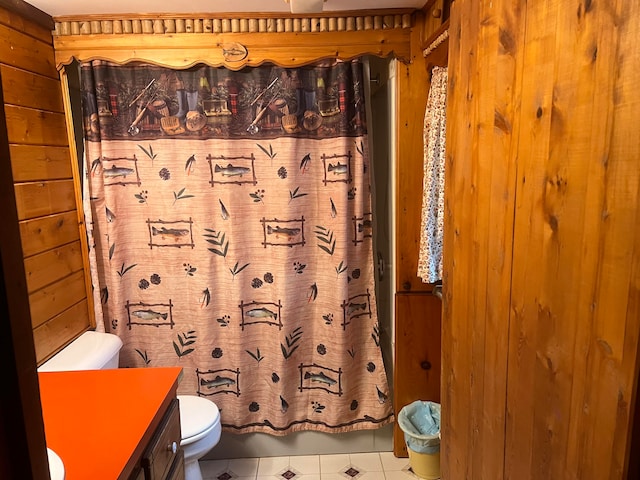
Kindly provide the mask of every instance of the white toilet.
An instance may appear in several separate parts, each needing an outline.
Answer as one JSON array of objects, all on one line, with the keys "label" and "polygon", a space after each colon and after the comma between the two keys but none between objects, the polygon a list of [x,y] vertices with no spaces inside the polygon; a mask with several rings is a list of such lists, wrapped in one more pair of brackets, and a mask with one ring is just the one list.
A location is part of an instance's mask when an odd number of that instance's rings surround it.
[{"label": "white toilet", "polygon": [[[178,395],[181,424],[181,445],[184,451],[185,471],[185,480],[202,480],[202,476],[198,461],[218,443],[221,435],[221,427],[219,410],[213,401],[200,397],[189,395]],[[87,331],[37,369],[41,372],[54,371],[89,370],[117,368],[122,341],[115,335],[91,331]]]},{"label": "white toilet", "polygon": [[221,434],[221,426],[219,410],[215,403],[205,398],[193,395],[179,395],[181,422],[181,446],[184,452],[185,464],[185,480],[203,480],[198,460],[206,454],[219,442]]}]

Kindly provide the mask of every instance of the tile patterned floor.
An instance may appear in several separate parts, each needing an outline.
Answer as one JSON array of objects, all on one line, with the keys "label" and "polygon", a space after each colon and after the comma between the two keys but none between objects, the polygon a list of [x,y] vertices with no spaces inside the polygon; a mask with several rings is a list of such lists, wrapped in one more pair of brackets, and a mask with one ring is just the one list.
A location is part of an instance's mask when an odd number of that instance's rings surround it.
[{"label": "tile patterned floor", "polygon": [[387,480],[415,480],[419,478],[412,472],[407,458],[397,458],[390,452],[373,453],[277,457],[249,458],[226,460],[200,461],[200,464],[204,480]]}]

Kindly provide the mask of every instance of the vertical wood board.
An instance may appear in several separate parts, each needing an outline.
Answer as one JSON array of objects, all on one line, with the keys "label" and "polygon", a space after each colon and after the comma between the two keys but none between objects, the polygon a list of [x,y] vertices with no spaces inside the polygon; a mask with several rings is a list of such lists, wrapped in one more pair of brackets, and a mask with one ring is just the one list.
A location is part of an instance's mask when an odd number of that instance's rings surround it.
[{"label": "vertical wood board", "polygon": [[[527,13],[528,40],[522,53],[526,57],[528,74],[523,80],[523,105],[522,114],[523,136],[520,141],[520,163],[516,214],[512,309],[508,406],[510,421],[508,428],[508,442],[512,447],[506,454],[506,470],[511,477],[531,478],[534,467],[543,476],[550,475],[550,447],[546,447],[540,442],[566,439],[567,419],[564,415],[563,406],[554,406],[566,392],[554,392],[552,384],[544,385],[538,372],[546,366],[545,357],[537,358],[535,348],[538,337],[550,336],[558,324],[544,304],[546,300],[541,299],[538,304],[523,304],[523,297],[529,299],[529,291],[543,288],[547,294],[557,291],[558,297],[566,294],[552,282],[545,288],[541,264],[545,263],[544,244],[553,234],[543,212],[542,219],[535,210],[540,206],[524,197],[524,192],[543,186],[549,193],[547,206],[549,218],[553,215],[552,208],[563,209],[561,196],[555,193],[565,187],[566,174],[560,172],[560,163],[567,153],[560,136],[552,137],[552,129],[557,132],[564,127],[561,116],[567,114],[572,105],[564,105],[562,112],[555,102],[553,73],[557,68],[555,54],[557,33],[561,26],[558,22],[559,1],[554,5],[541,5],[537,11],[529,9]],[[544,402],[557,411],[562,418],[551,416],[546,419],[535,414],[539,402]],[[546,157],[553,149],[556,153],[556,175],[549,175],[542,166]],[[565,388],[571,370],[565,366],[562,372],[549,373],[550,380],[556,373],[565,379],[557,386]],[[538,431],[544,435],[535,437],[534,432],[545,424],[549,430],[546,439],[543,430]],[[556,358],[566,353],[559,344],[554,353]],[[563,302],[573,303],[571,296],[566,296]],[[558,248],[549,252],[563,255]],[[567,55],[574,55],[574,51],[570,50]]]},{"label": "vertical wood board", "polygon": [[90,248],[87,235],[86,224],[83,207],[82,175],[79,163],[75,160],[79,157],[76,142],[76,138],[74,133],[73,114],[71,103],[71,93],[72,89],[69,83],[69,79],[66,69],[63,69],[60,74],[62,88],[68,146],[72,160],[71,163],[71,168],[74,181],[74,189],[76,204],[78,207],[76,211],[81,248],[82,259],[84,267],[85,292],[89,322],[88,327],[96,328],[93,281],[91,277],[89,253]]},{"label": "vertical wood board", "polygon": [[640,198],[640,145],[635,131],[640,120],[640,103],[636,92],[640,86],[640,52],[636,44],[640,31],[640,5],[634,1],[580,3],[576,10],[565,0],[530,3],[527,20],[527,46],[524,53],[530,77],[523,82],[522,128],[514,250],[513,309],[509,384],[510,444],[507,467],[513,478],[538,478],[625,479],[638,358],[639,309],[638,302]]},{"label": "vertical wood board", "polygon": [[[396,293],[396,308],[395,313],[396,321],[395,340],[396,344],[394,365],[397,372],[394,376],[394,410],[397,415],[404,406],[416,400],[426,400],[440,403],[441,357],[441,300],[433,295],[426,293]],[[408,456],[403,434],[396,421],[394,439],[394,452],[399,456]]]},{"label": "vertical wood board", "polygon": [[518,119],[519,103],[515,86],[523,65],[517,53],[524,40],[521,21],[524,1],[506,1],[455,2],[450,25],[450,61],[445,208],[445,258],[443,342],[443,477],[473,479],[503,479],[504,472],[506,388],[512,240],[516,173]]},{"label": "vertical wood board", "polygon": [[[397,63],[396,104],[396,138],[395,233],[395,250],[394,255],[395,275],[395,351],[397,356],[394,365],[394,406],[397,415],[401,407],[415,400],[439,397],[440,384],[432,371],[424,378],[424,371],[420,370],[421,379],[416,381],[415,374],[416,358],[427,354],[425,350],[429,344],[429,356],[435,358],[435,339],[440,337],[441,308],[439,300],[429,294],[433,285],[423,283],[417,274],[418,256],[420,236],[423,178],[423,126],[429,83],[429,79],[420,47],[420,39],[424,29],[424,15],[420,12],[414,17],[415,25],[411,33],[411,64]],[[396,423],[394,427],[394,453],[398,456],[406,456],[407,452],[403,434]],[[404,341],[410,337],[415,343],[405,346]],[[418,305],[429,306],[423,313]]]},{"label": "vertical wood board", "polygon": [[[423,183],[423,126],[429,83],[429,78],[422,57],[419,40],[422,30],[417,27],[412,32],[412,64],[398,63],[397,76],[397,108],[395,113],[397,118],[396,183],[396,253],[395,257],[396,281],[396,292],[430,291],[432,287],[428,284],[424,284],[417,274],[419,248]],[[423,13],[417,14],[422,22]]]},{"label": "vertical wood board", "polygon": [[462,35],[463,28],[466,35],[470,35],[471,23],[465,21],[470,18],[476,20],[478,13],[473,4],[462,7],[463,0],[453,2],[449,31],[448,91],[446,164],[445,171],[445,210],[443,260],[442,386],[441,397],[442,410],[441,423],[441,476],[449,479],[466,478],[471,469],[467,455],[470,448],[468,427],[470,419],[468,408],[463,404],[471,400],[469,385],[470,365],[467,350],[469,344],[466,315],[460,316],[453,322],[453,317],[464,305],[457,302],[458,295],[463,301],[469,294],[465,284],[451,285],[454,280],[468,273],[469,266],[464,259],[454,260],[453,252],[456,246],[454,214],[460,215],[460,210],[465,204],[454,201],[462,192],[452,171],[454,157],[470,155],[469,147],[463,143],[464,136],[469,132],[471,118],[464,99],[467,87],[466,80],[469,76],[468,57],[463,55]]}]

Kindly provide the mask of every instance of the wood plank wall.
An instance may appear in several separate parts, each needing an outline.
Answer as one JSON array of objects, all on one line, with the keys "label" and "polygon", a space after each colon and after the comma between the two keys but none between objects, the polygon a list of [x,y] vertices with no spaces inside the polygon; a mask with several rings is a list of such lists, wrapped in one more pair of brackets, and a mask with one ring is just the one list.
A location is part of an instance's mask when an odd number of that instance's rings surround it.
[{"label": "wood plank wall", "polygon": [[449,479],[548,479],[614,480],[626,478],[631,444],[639,443],[631,435],[637,389],[640,304],[640,149],[636,127],[640,124],[640,47],[640,4],[639,0],[589,1],[455,0],[450,31],[447,190],[446,195],[443,366],[442,478]]},{"label": "wood plank wall", "polygon": [[[0,378],[4,391],[0,398],[0,478],[48,478],[49,474],[45,458],[45,435],[40,402],[39,389],[26,283],[11,166],[8,161],[1,161],[0,166],[0,203],[3,207],[0,241],[0,363],[2,367]],[[10,157],[4,109],[0,109],[0,158],[6,159]],[[0,103],[2,100],[2,89],[0,89]]]},{"label": "wood plank wall", "polygon": [[[441,300],[432,294],[433,285],[424,283],[417,275],[418,256],[420,241],[424,159],[423,136],[424,117],[430,82],[428,66],[423,57],[423,49],[433,34],[441,25],[441,19],[433,16],[430,11],[415,13],[411,42],[411,64],[398,64],[397,101],[396,189],[395,254],[395,331],[394,408],[397,415],[403,407],[416,400],[425,400],[440,402],[440,352]],[[396,422],[394,429],[394,452],[396,456],[408,456],[403,433]],[[441,8],[443,0],[436,0],[430,8]]]},{"label": "wood plank wall", "polygon": [[37,363],[42,362],[91,325],[83,261],[83,240],[80,235],[79,216],[76,206],[78,195],[74,186],[73,161],[69,148],[60,80],[55,65],[52,34],[50,30],[9,11],[0,9],[0,67],[11,162],[30,304],[32,326],[35,342]]},{"label": "wood plank wall", "polygon": [[397,144],[396,221],[396,292],[431,292],[431,285],[423,283],[417,275],[418,256],[420,240],[420,229],[422,202],[424,149],[423,148],[423,133],[424,117],[430,78],[422,54],[422,46],[425,40],[426,15],[419,11],[415,16],[415,24],[411,38],[411,63],[398,65],[397,106],[396,114],[397,120]]},{"label": "wood plank wall", "polygon": [[[514,252],[528,252],[514,260],[509,361],[508,406],[511,421],[507,431],[507,443],[514,446],[504,468],[511,478],[552,478],[562,474],[584,479],[624,479],[636,381],[640,324],[640,144],[637,133],[640,122],[640,3],[636,0],[597,1],[577,3],[561,0],[528,3],[526,22],[527,40],[523,53],[526,73],[523,77],[518,169]],[[531,402],[531,409],[519,408],[526,401]]]},{"label": "wood plank wall", "polygon": [[504,426],[505,421],[508,332],[515,184],[515,164],[512,150],[517,126],[514,120],[518,107],[513,88],[499,88],[514,84],[520,69],[516,52],[523,40],[517,20],[520,14],[518,3],[506,1],[494,2],[494,9],[484,1],[456,0],[453,5],[450,27],[449,86],[447,121],[447,155],[445,189],[444,303],[443,320],[442,445],[441,458],[443,478],[486,479],[499,480],[503,478]]}]

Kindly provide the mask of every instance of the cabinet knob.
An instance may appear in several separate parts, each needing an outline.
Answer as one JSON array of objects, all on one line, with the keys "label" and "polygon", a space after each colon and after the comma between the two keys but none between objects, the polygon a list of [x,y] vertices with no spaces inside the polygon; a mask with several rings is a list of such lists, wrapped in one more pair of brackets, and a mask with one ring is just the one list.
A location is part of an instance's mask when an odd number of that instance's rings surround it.
[{"label": "cabinet knob", "polygon": [[174,455],[177,451],[178,447],[177,442],[173,441],[170,445],[167,446],[167,450],[172,452]]},{"label": "cabinet knob", "polygon": [[424,370],[430,370],[432,366],[430,362],[428,361],[424,361],[420,363],[421,368]]}]

